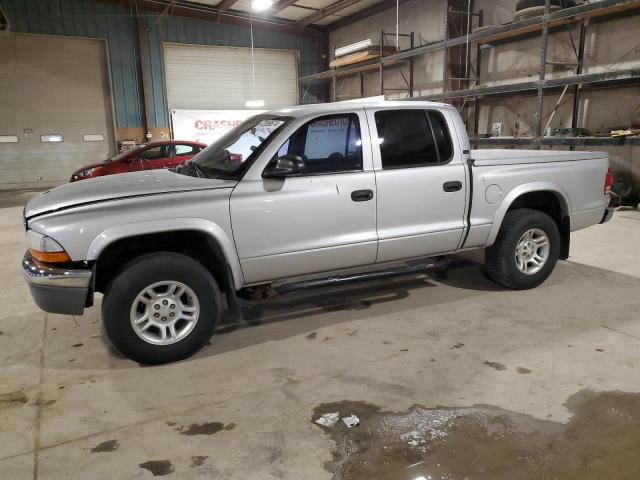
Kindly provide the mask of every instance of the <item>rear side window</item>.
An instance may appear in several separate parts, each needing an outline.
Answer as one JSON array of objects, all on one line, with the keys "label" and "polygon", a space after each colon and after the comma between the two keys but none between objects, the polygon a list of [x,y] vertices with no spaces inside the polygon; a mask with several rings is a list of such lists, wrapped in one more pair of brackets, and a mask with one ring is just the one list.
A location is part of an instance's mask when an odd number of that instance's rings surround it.
[{"label": "rear side window", "polygon": [[175,156],[186,156],[190,155],[192,156],[200,152],[202,148],[195,146],[184,144],[176,144],[174,148],[175,148]]},{"label": "rear side window", "polygon": [[409,110],[383,110],[375,113],[375,117],[378,134],[383,169],[389,169],[419,167],[446,163],[450,160],[452,152],[451,140],[444,119],[440,113],[413,109]]}]

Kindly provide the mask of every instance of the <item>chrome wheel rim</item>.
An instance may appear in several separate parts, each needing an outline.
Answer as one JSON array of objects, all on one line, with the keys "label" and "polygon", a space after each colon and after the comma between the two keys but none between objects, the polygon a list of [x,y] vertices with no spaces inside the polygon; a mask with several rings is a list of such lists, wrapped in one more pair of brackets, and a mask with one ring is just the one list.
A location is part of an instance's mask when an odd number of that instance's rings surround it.
[{"label": "chrome wheel rim", "polygon": [[531,275],[538,273],[544,266],[548,260],[550,249],[550,242],[546,233],[542,229],[534,228],[526,231],[520,238],[516,246],[515,259],[518,270],[524,274]]},{"label": "chrome wheel rim", "polygon": [[197,297],[191,288],[179,281],[161,281],[148,286],[141,291],[135,298],[132,304],[130,312],[130,322],[135,333],[146,342],[155,345],[167,345],[175,343],[183,339],[191,333],[195,327],[199,318],[200,308]]}]

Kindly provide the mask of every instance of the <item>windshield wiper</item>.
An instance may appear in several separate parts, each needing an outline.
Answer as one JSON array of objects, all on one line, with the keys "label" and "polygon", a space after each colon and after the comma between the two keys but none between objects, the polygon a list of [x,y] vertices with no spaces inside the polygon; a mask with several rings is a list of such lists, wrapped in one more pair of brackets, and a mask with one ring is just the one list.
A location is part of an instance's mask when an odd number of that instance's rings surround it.
[{"label": "windshield wiper", "polygon": [[[169,170],[173,171],[179,174],[184,174],[190,176],[195,176],[198,178],[207,178],[200,168],[195,164],[190,161],[178,166]],[[192,175],[192,172],[195,172],[195,175]]]},{"label": "windshield wiper", "polygon": [[207,178],[207,177],[201,169],[196,164],[191,161],[190,161],[186,164],[190,166],[191,166],[194,171],[196,172],[196,176],[199,178]]}]

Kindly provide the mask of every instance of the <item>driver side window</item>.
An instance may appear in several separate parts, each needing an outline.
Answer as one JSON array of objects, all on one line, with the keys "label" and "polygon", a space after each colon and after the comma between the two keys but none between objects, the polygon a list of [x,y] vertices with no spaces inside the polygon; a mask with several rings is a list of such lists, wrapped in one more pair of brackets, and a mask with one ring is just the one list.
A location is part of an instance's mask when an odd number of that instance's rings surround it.
[{"label": "driver side window", "polygon": [[146,160],[153,160],[161,158],[167,157],[166,152],[166,146],[156,146],[140,152],[139,157]]},{"label": "driver side window", "polygon": [[309,122],[298,129],[281,147],[276,156],[297,155],[304,161],[305,168],[302,174],[323,174],[358,171],[362,171],[362,154],[360,128],[359,120],[357,114],[341,114],[319,117]]}]

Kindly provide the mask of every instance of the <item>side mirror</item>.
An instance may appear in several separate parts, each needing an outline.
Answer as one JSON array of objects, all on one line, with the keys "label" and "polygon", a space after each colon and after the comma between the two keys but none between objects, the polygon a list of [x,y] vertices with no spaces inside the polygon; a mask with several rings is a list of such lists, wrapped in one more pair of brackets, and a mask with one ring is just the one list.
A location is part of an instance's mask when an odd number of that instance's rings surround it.
[{"label": "side mirror", "polygon": [[263,178],[269,178],[273,179],[282,178],[301,173],[305,170],[305,164],[301,157],[294,155],[284,155],[286,156],[279,157],[273,162],[271,162],[265,170],[262,175]]}]

